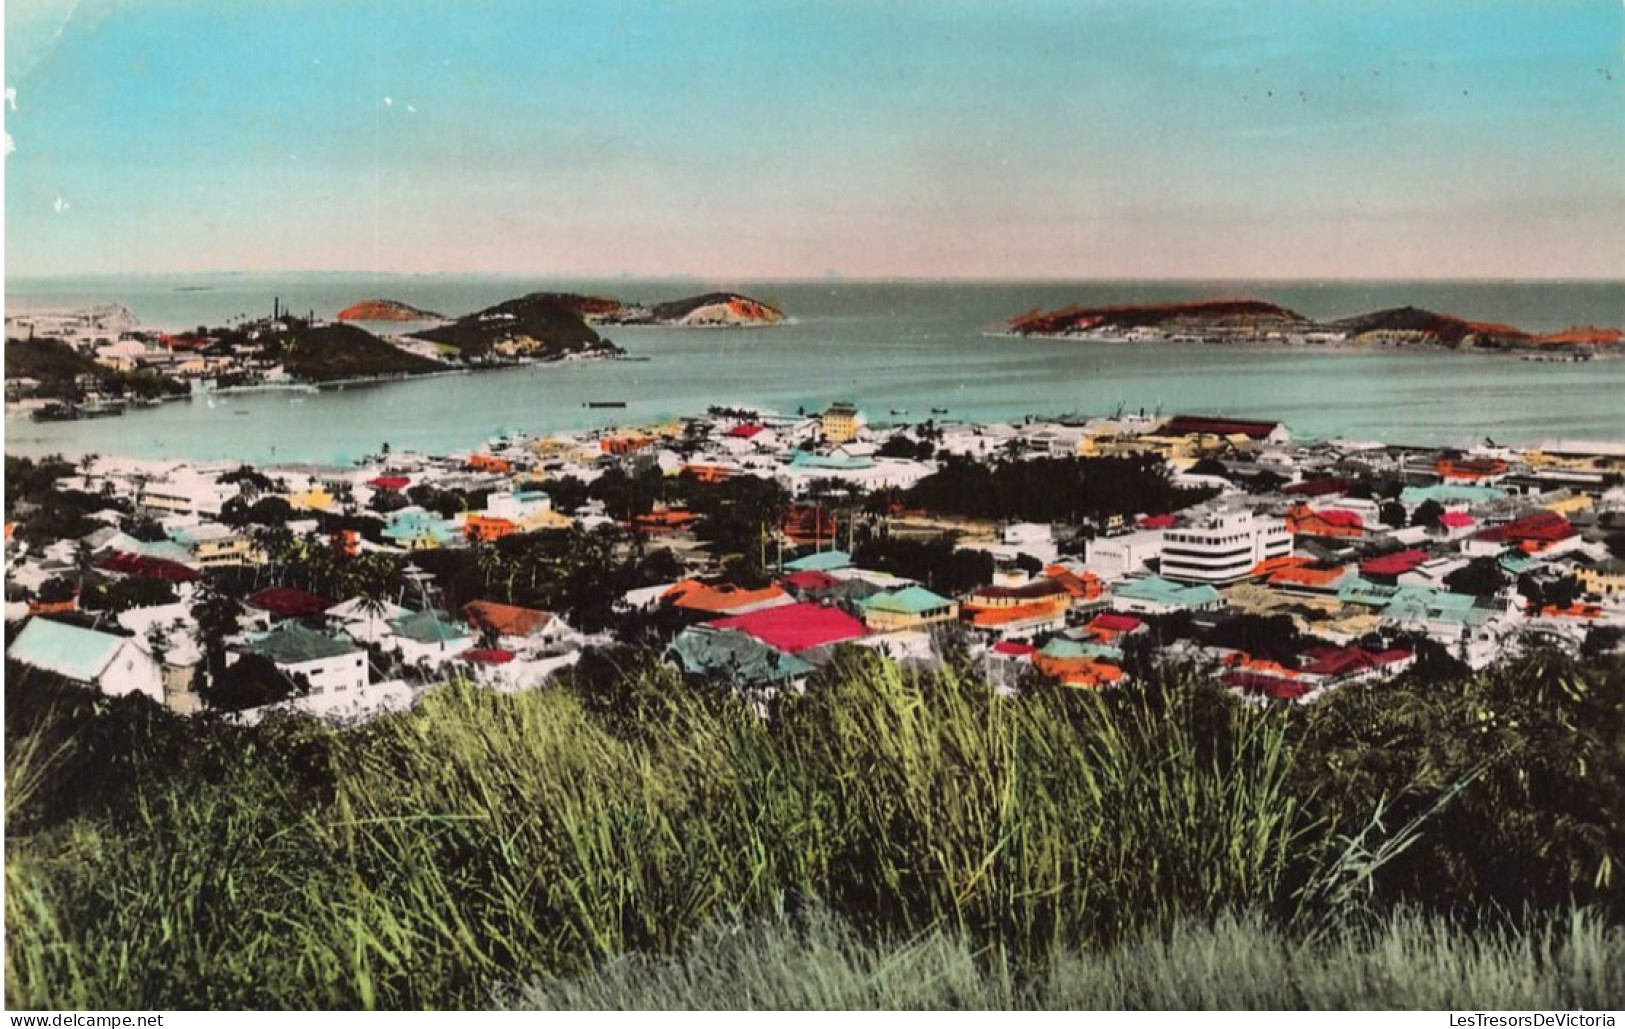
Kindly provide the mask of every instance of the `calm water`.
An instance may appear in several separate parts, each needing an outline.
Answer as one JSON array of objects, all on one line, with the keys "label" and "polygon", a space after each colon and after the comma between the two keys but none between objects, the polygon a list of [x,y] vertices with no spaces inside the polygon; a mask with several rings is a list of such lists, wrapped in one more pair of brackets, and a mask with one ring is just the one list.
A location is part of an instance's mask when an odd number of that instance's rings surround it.
[{"label": "calm water", "polygon": [[[1558,436],[1625,439],[1625,359],[1552,365],[1502,357],[1411,352],[1349,353],[1002,339],[985,335],[1010,316],[1036,307],[1240,296],[1262,297],[1319,318],[1406,304],[1545,331],[1573,324],[1625,325],[1625,283],[1320,284],[1306,283],[853,284],[839,283],[574,282],[446,276],[327,276],[236,276],[8,283],[7,310],[98,301],[125,303],[144,325],[177,328],[269,313],[273,296],[290,309],[326,316],[359,299],[380,295],[456,316],[537,289],[594,291],[634,300],[668,299],[710,288],[734,288],[784,308],[796,324],[776,329],[721,331],[610,327],[606,333],[641,361],[558,365],[335,389],[313,394],[268,393],[179,402],[117,418],[71,423],[5,422],[7,452],[347,462],[381,445],[442,452],[469,447],[504,430],[548,431],[661,420],[722,404],[753,405],[789,414],[840,399],[858,402],[872,421],[924,420],[934,408],[949,408],[948,419],[986,421],[1071,413],[1106,414],[1122,408],[1280,418],[1302,437],[1349,436],[1421,443],[1526,442]],[[626,409],[587,410],[587,400],[626,401]]]}]

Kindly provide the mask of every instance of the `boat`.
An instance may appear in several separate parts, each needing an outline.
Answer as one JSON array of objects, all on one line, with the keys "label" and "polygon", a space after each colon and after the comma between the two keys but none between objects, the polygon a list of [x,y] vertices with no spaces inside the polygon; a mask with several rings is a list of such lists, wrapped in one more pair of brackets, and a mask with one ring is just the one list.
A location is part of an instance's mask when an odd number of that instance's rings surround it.
[{"label": "boat", "polygon": [[626,401],[588,401],[583,403],[583,407],[595,409],[615,409],[624,408],[628,405]]},{"label": "boat", "polygon": [[934,415],[945,415],[949,413],[949,409],[933,407],[930,412]]},{"label": "boat", "polygon": [[904,416],[909,413],[907,409],[898,409],[894,408],[889,411],[892,416]]},{"label": "boat", "polygon": [[79,410],[79,416],[83,418],[96,418],[121,416],[125,413],[123,404],[110,402],[99,402],[83,405]]},{"label": "boat", "polygon": [[51,403],[35,410],[31,414],[31,420],[39,422],[67,421],[79,419],[80,414],[73,406],[62,403]]}]

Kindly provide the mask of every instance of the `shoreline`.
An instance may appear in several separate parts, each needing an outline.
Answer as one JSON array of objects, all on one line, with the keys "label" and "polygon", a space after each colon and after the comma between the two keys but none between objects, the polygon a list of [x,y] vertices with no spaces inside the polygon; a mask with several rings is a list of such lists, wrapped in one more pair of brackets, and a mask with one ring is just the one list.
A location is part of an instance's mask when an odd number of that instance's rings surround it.
[{"label": "shoreline", "polygon": [[[1502,357],[1553,363],[1581,363],[1618,360],[1625,356],[1625,345],[1599,346],[1583,351],[1567,350],[1557,353],[1536,346],[1514,347],[1450,347],[1441,345],[1337,342],[1293,342],[1289,341],[1167,338],[1159,339],[1131,339],[1122,337],[1066,333],[1029,333],[989,330],[982,333],[984,338],[1028,341],[1032,340],[1100,344],[1124,347],[1148,348],[1189,347],[1219,347],[1250,352],[1269,352],[1285,350],[1337,354],[1356,354],[1439,353],[1468,355],[1478,357]],[[1554,349],[1565,344],[1546,344]]]}]

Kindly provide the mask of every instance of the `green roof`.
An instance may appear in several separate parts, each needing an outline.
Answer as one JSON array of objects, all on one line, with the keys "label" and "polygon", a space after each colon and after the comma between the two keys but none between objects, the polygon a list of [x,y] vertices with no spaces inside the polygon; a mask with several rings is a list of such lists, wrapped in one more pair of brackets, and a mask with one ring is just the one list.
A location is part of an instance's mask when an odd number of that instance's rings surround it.
[{"label": "green roof", "polygon": [[1400,587],[1395,596],[1383,609],[1384,617],[1407,621],[1423,620],[1436,621],[1451,621],[1473,626],[1481,624],[1489,617],[1490,611],[1479,605],[1475,596],[1423,587]]},{"label": "green roof", "polygon": [[1341,602],[1377,607],[1385,605],[1393,599],[1398,588],[1374,583],[1361,577],[1341,579],[1338,591],[1338,597]]},{"label": "green roof", "polygon": [[77,682],[90,683],[95,681],[114,659],[126,638],[36,617],[30,619],[7,652],[9,658],[29,666],[61,675]]},{"label": "green roof", "polygon": [[831,550],[812,553],[785,563],[784,567],[788,572],[817,571],[826,572],[850,567],[852,563],[851,555],[841,550]]},{"label": "green roof", "polygon": [[788,465],[789,469],[842,470],[861,470],[875,467],[875,462],[868,457],[842,458],[819,455],[799,450]]},{"label": "green roof", "polygon": [[859,602],[864,609],[911,615],[921,615],[934,610],[950,607],[954,602],[923,587],[911,586],[893,592],[877,594]]},{"label": "green roof", "polygon": [[1057,637],[1050,640],[1041,650],[1045,656],[1058,659],[1095,658],[1115,661],[1122,660],[1124,655],[1120,648],[1098,643],[1073,641],[1062,637]]},{"label": "green roof", "polygon": [[687,628],[675,638],[669,649],[687,674],[718,675],[735,682],[747,683],[783,681],[811,673],[814,667],[796,656],[778,650],[737,629],[719,629],[704,625]]},{"label": "green roof", "polygon": [[453,620],[444,611],[426,610],[404,615],[392,620],[390,624],[396,635],[406,637],[420,643],[443,643],[466,638],[473,634],[466,624]]},{"label": "green roof", "polygon": [[1221,598],[1217,590],[1209,585],[1183,585],[1155,575],[1123,584],[1114,588],[1113,595],[1117,597],[1179,607],[1199,607],[1217,603]]},{"label": "green roof", "polygon": [[355,653],[359,649],[348,640],[335,638],[307,627],[292,619],[281,622],[267,633],[249,637],[241,649],[270,659],[281,666]]}]

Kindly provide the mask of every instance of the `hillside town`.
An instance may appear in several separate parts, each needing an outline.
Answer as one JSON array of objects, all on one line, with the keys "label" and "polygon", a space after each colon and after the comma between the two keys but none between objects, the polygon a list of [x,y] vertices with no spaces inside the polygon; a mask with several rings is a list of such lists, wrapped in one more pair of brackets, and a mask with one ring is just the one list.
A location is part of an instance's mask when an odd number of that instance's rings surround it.
[{"label": "hillside town", "polygon": [[971,666],[1005,691],[1120,688],[1164,660],[1198,664],[1235,694],[1257,703],[1310,703],[1328,692],[1405,675],[1443,675],[1537,646],[1595,655],[1620,648],[1625,624],[1625,444],[1557,440],[1525,450],[1485,444],[1465,451],[1339,440],[1295,442],[1284,424],[1219,417],[1134,415],[1014,424],[871,424],[853,403],[833,403],[823,412],[788,416],[721,408],[668,424],[545,436],[510,434],[457,454],[380,451],[352,467],[255,467],[97,457],[6,460],[7,662],[115,695],[140,694],[180,714],[217,711],[249,722],[284,709],[351,723],[406,706],[437,684],[460,677],[501,692],[534,688],[591,653],[635,647],[692,679],[746,692],[765,706],[779,690],[804,689],[845,647],[867,648],[907,667]]}]

